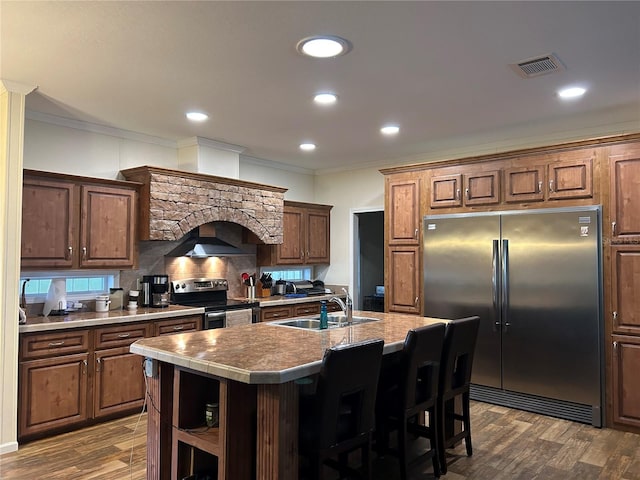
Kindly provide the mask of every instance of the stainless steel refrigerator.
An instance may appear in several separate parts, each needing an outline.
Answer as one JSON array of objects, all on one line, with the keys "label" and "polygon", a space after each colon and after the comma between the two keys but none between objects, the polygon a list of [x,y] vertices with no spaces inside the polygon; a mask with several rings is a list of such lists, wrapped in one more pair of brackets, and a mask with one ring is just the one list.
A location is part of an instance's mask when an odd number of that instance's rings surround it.
[{"label": "stainless steel refrigerator", "polygon": [[598,207],[425,216],[424,221],[424,316],[455,318],[479,314],[481,321],[473,367],[471,398],[602,426],[603,393],[602,336],[601,213]]}]

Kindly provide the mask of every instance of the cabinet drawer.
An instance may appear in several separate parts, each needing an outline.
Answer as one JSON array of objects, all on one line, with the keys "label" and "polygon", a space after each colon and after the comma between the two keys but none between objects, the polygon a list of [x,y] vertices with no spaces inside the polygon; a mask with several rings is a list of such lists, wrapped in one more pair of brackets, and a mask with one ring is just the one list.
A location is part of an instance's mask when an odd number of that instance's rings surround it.
[{"label": "cabinet drawer", "polygon": [[181,318],[175,318],[156,322],[155,327],[155,333],[157,336],[190,331],[196,331],[202,329],[202,316],[191,316],[193,317]]},{"label": "cabinet drawer", "polygon": [[320,314],[320,302],[315,302],[311,303],[296,305],[294,305],[294,316],[299,316],[313,314]]},{"label": "cabinet drawer", "polygon": [[35,334],[31,335],[27,334],[21,336],[20,353],[21,359],[29,359],[78,353],[82,353],[88,351],[89,345],[89,330],[71,330],[58,333]]},{"label": "cabinet drawer", "polygon": [[150,323],[137,323],[133,324],[127,324],[95,329],[95,348],[110,348],[120,346],[126,346],[141,338],[149,337],[150,327]]},{"label": "cabinet drawer", "polygon": [[261,321],[265,321],[282,319],[292,317],[292,311],[290,307],[286,306],[287,307],[269,307],[261,309]]}]

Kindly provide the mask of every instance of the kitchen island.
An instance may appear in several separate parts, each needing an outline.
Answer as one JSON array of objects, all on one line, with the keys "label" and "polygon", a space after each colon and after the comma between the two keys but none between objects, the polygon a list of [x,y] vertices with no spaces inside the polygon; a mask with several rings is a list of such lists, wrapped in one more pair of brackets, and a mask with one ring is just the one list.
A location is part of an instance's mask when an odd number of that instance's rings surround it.
[{"label": "kitchen island", "polygon": [[[367,316],[378,321],[319,331],[288,327],[269,322],[226,329],[211,330],[138,340],[130,346],[131,352],[147,357],[148,391],[150,407],[148,411],[147,478],[156,480],[183,477],[200,465],[216,463],[218,479],[251,479],[254,464],[257,479],[297,479],[298,463],[297,439],[298,427],[298,392],[300,379],[319,373],[324,352],[328,347],[378,338],[385,339],[384,355],[401,350],[408,330],[418,327],[447,320],[392,313],[354,312],[354,316]],[[212,402],[219,404],[219,425],[214,428],[203,428],[206,404]]]}]

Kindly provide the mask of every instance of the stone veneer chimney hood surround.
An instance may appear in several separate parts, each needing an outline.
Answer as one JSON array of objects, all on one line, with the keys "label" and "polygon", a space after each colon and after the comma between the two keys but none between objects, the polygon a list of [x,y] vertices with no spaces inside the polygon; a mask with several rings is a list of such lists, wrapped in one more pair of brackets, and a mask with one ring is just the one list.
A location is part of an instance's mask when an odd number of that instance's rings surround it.
[{"label": "stone veneer chimney hood surround", "polygon": [[231,222],[242,225],[251,231],[266,244],[278,244],[283,242],[283,219],[284,193],[288,189],[234,179],[148,166],[144,166],[124,170],[120,172],[126,179],[142,183],[139,208],[139,240],[179,240],[194,229],[204,224],[217,221]]}]

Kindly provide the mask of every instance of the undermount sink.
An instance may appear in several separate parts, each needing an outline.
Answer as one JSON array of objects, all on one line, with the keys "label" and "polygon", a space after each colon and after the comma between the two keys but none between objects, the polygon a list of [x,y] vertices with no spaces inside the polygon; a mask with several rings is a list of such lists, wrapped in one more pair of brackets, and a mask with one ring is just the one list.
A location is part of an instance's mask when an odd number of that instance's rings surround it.
[{"label": "undermount sink", "polygon": [[[297,328],[311,330],[320,330],[319,325],[320,321],[319,318],[297,318],[297,319],[274,321],[268,323],[273,325]],[[346,322],[346,317],[343,315],[330,315],[329,317],[328,328],[337,328],[340,326],[344,327],[349,326]],[[365,317],[353,317],[352,325],[378,321],[380,319]]]}]

